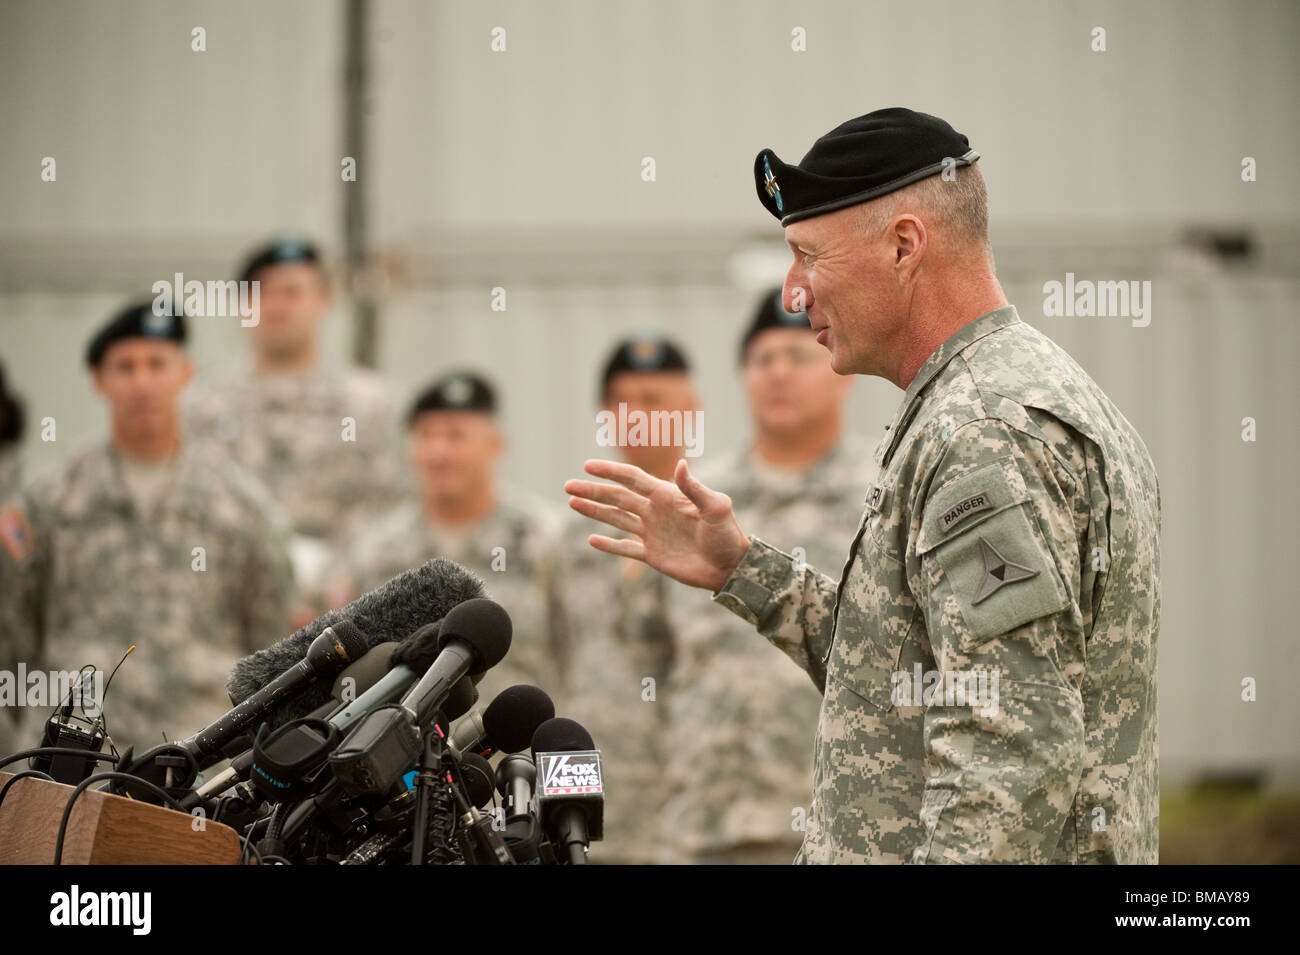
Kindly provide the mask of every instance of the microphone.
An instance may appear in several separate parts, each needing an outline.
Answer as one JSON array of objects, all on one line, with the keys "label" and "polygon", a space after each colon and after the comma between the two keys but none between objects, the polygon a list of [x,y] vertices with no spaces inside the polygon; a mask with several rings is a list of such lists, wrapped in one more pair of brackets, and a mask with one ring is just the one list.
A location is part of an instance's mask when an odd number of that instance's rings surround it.
[{"label": "microphone", "polygon": [[[436,656],[431,659],[423,676],[403,699],[402,706],[413,713],[417,726],[426,723],[434,710],[444,702],[452,686],[464,676],[484,673],[503,659],[510,646],[513,631],[509,615],[498,603],[486,598],[475,598],[457,605],[443,619],[437,630]],[[395,660],[402,654],[401,662],[418,666],[428,658],[429,643],[413,639],[408,644],[409,649],[403,654],[401,647],[394,655]]]},{"label": "microphone", "polygon": [[458,719],[468,711],[478,699],[478,690],[471,677],[467,674],[453,685],[441,707],[441,712],[448,722]]},{"label": "microphone", "polygon": [[532,758],[522,753],[512,753],[503,758],[497,767],[495,776],[497,790],[504,798],[508,823],[529,816],[533,790],[537,774],[536,766]]},{"label": "microphone", "polygon": [[523,753],[511,753],[503,758],[497,767],[496,776],[497,789],[504,798],[506,817],[504,840],[516,862],[522,864],[541,864],[540,852],[543,832],[533,805],[533,794],[537,771],[533,758]]},{"label": "microphone", "polygon": [[538,779],[537,804],[543,828],[548,836],[560,849],[570,864],[586,864],[590,843],[603,837],[603,783],[599,754],[589,733],[576,721],[555,717],[539,726],[531,741]]},{"label": "microphone", "polygon": [[[388,641],[375,647],[341,671],[334,681],[330,700],[305,716],[276,727],[277,731],[303,719],[327,720],[337,736],[373,706],[392,701],[414,681],[416,674],[408,669],[399,674],[386,686],[380,685],[389,675],[389,660],[399,644]],[[245,736],[248,745],[237,755],[233,755],[230,765],[195,790],[180,798],[180,803],[187,812],[249,777],[249,772],[254,761],[254,741]],[[377,693],[373,688],[379,686]]]},{"label": "microphone", "polygon": [[394,658],[414,664],[428,659],[437,648],[425,673],[398,705],[381,706],[363,716],[329,760],[336,779],[347,793],[357,795],[388,790],[419,754],[421,730],[447,698],[453,686],[468,674],[482,673],[500,661],[509,649],[512,634],[509,616],[501,606],[485,598],[474,598],[454,607],[439,624],[427,625],[394,654]]},{"label": "microphone", "polygon": [[363,658],[370,644],[355,623],[345,619],[325,628],[311,641],[303,658],[244,699],[231,710],[182,744],[208,765],[219,760],[221,748],[238,736],[253,723],[262,719],[270,709],[325,677],[333,677],[348,665]]},{"label": "microphone", "polygon": [[304,690],[337,673],[366,652],[367,642],[356,626],[348,620],[341,620],[333,626],[325,627],[309,644],[302,658],[287,668],[194,736],[180,742],[167,742],[153,747],[123,767],[123,772],[149,781],[166,790],[181,791],[190,789],[199,771],[232,754],[225,749],[243,737],[245,730],[264,719],[267,712],[290,698],[304,694]]},{"label": "microphone", "polygon": [[476,711],[458,725],[452,735],[451,744],[453,749],[462,752],[475,752],[486,758],[497,752],[517,752],[527,749],[537,728],[555,715],[554,705],[550,697],[541,688],[519,683],[500,692],[483,712]]},{"label": "microphone", "polygon": [[[329,611],[282,640],[239,661],[232,670],[226,687],[233,704],[240,703],[304,657],[312,641],[326,628],[348,619],[365,634],[368,649],[389,641],[401,641],[424,625],[445,617],[454,607],[483,593],[482,581],[464,567],[444,558],[434,558],[419,567],[406,571],[356,599],[341,609]],[[329,701],[329,686],[317,685],[268,709],[264,718],[274,728],[293,719],[305,716]]]},{"label": "microphone", "polygon": [[493,771],[489,761],[475,753],[467,752],[459,756],[460,777],[471,805],[477,808],[483,808],[492,800],[495,789]]}]

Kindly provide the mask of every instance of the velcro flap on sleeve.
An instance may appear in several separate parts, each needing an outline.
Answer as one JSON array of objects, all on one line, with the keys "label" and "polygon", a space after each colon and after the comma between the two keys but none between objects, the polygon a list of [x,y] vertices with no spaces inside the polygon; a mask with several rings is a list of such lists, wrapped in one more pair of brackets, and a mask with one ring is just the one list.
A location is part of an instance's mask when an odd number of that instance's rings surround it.
[{"label": "velcro flap on sleeve", "polygon": [[[1036,525],[1030,494],[1013,460],[985,465],[940,487],[925,504],[917,551],[937,563],[943,572],[934,591],[928,595],[933,617],[965,630],[946,636],[956,646],[968,649],[1040,617],[1058,612],[1068,606],[1068,597],[1055,562]],[[959,612],[959,619],[949,612],[954,604]]]},{"label": "velcro flap on sleeve", "polygon": [[1023,478],[1012,459],[983,465],[962,476],[954,478],[930,493],[925,506],[917,546],[917,554],[924,554],[945,541],[971,530],[1005,509],[1028,500],[1029,494]]}]

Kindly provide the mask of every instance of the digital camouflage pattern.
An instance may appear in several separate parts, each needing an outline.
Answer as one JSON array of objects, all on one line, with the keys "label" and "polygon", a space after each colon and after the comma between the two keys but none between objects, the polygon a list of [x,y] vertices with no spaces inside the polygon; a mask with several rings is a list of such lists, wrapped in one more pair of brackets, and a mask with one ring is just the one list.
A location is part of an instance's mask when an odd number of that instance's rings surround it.
[{"label": "digital camouflage pattern", "polygon": [[[89,663],[109,674],[130,645],[137,647],[113,680],[106,697],[105,716],[116,746],[143,746],[191,735],[231,708],[224,686],[236,660],[287,635],[292,588],[287,518],[252,477],[208,449],[187,444],[181,448],[178,469],[149,514],[141,514],[122,477],[119,453],[109,444],[77,453],[52,479],[36,481],[4,508],[5,544],[0,553],[0,668],[75,670]],[[24,719],[29,734],[40,730],[29,712]]]},{"label": "digital camouflage pattern", "polygon": [[592,849],[592,860],[604,864],[646,864],[680,862],[672,844],[661,835],[663,809],[670,792],[666,775],[669,736],[668,709],[673,703],[670,682],[680,618],[677,609],[688,591],[641,562],[600,552],[586,542],[592,528],[586,518],[574,518],[566,528],[567,606],[572,623],[573,645],[564,700],[557,698],[557,714],[574,719],[587,728],[601,754],[605,787],[604,836]]},{"label": "digital camouflage pattern", "polygon": [[[327,367],[296,373],[263,374],[246,368],[223,382],[198,381],[186,397],[186,424],[192,437],[214,443],[266,485],[275,499],[287,510],[295,533],[328,540],[391,508],[395,500],[410,489],[403,470],[396,413],[381,379],[373,373],[353,368]],[[355,440],[344,440],[345,417],[355,421]]]},{"label": "digital camouflage pattern", "polygon": [[[789,863],[799,847],[812,794],[812,763],[807,742],[815,733],[822,694],[805,672],[754,641],[752,628],[733,616],[712,611],[707,593],[674,585],[692,605],[681,617],[678,649],[673,676],[668,755],[669,799],[665,813],[665,840],[700,862],[749,861],[765,846],[771,861]],[[813,566],[828,566],[842,559],[852,539],[852,524],[860,510],[862,490],[872,475],[869,450],[850,434],[810,468],[778,470],[757,461],[747,446],[699,466],[695,475],[706,485],[730,496],[738,522],[748,533],[785,542],[796,557]]]},{"label": "digital camouflage pattern", "polygon": [[[814,756],[814,799],[800,860],[809,863],[900,862],[1156,863],[1158,846],[1156,668],[1159,619],[1159,490],[1153,463],[1138,433],[1072,358],[1006,306],[963,327],[933,353],[917,373],[876,456],[879,470],[839,583],[811,568],[795,572],[790,557],[758,539],[716,599],[752,623],[825,687]],[[982,670],[999,680],[997,707],[895,705],[893,673],[917,666],[952,673]]]},{"label": "digital camouflage pattern", "polygon": [[520,491],[504,492],[496,507],[478,523],[453,531],[430,524],[416,500],[401,504],[380,518],[339,556],[337,573],[346,577],[349,600],[434,557],[446,557],[483,579],[485,595],[501,604],[512,620],[512,642],[506,657],[479,682],[480,706],[485,707],[502,689],[521,683],[539,686],[554,698],[562,692],[562,678],[569,639],[563,601],[563,574],[558,537],[562,519],[552,505]]}]

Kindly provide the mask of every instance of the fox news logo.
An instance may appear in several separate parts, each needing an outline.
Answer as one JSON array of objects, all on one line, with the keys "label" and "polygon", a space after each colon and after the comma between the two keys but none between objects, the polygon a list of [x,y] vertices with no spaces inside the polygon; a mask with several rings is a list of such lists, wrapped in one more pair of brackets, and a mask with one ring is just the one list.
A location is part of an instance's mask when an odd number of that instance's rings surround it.
[{"label": "fox news logo", "polygon": [[600,763],[600,755],[598,751],[539,754],[541,762],[542,790],[543,796],[555,796],[588,793],[603,793],[603,788]]}]

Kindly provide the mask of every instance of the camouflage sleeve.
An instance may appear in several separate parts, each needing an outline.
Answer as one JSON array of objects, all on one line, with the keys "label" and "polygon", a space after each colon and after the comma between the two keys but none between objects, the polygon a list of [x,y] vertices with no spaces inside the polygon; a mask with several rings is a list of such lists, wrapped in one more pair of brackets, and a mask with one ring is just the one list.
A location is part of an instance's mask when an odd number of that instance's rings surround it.
[{"label": "camouflage sleeve", "polygon": [[757,628],[759,632],[809,674],[817,688],[824,691],[826,675],[826,657],[831,643],[837,588],[835,581],[793,556],[778,550],[757,537],[751,537],[751,546],[731,577],[713,599]]},{"label": "camouflage sleeve", "polygon": [[44,618],[43,609],[50,568],[50,524],[46,518],[47,510],[34,491],[11,497],[0,509],[0,668],[14,673],[19,661],[26,661],[30,667],[40,660],[44,640]]},{"label": "camouflage sleeve", "polygon": [[290,620],[295,594],[294,573],[289,550],[290,530],[287,517],[279,507],[269,502],[260,514],[261,519],[250,531],[252,538],[245,569],[243,604],[245,649],[250,653],[265,648],[289,633]]},{"label": "camouflage sleeve", "polygon": [[981,421],[957,430],[945,451],[924,499],[915,505],[921,516],[908,566],[937,664],[937,676],[919,704],[924,705],[924,749],[928,770],[920,813],[925,836],[911,860],[918,863],[1048,863],[1059,842],[1084,766],[1083,631],[1071,596],[1080,581],[1079,520],[1087,527],[1087,505],[1081,482],[1044,441],[999,422]]}]

